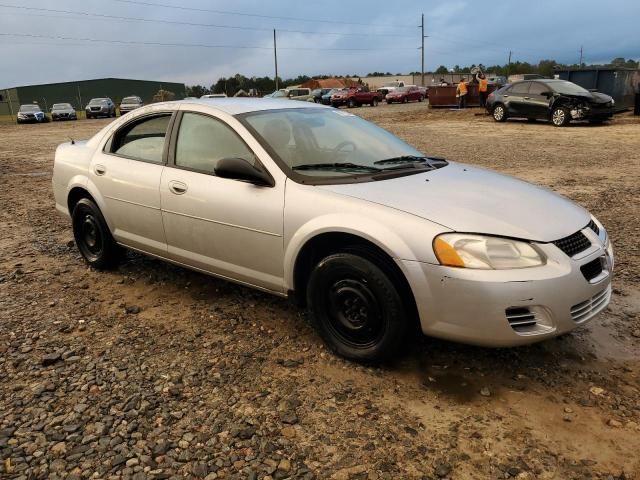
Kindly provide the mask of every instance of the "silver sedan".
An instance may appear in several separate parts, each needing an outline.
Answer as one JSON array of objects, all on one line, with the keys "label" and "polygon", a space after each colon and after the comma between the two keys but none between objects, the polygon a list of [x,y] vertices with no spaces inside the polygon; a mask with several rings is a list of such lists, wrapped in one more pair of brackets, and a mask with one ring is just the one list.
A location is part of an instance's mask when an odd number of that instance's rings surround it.
[{"label": "silver sedan", "polygon": [[88,263],[99,270],[116,265],[122,246],[199,271],[283,296],[293,297],[309,309],[311,319],[327,345],[341,356],[360,361],[380,361],[401,351],[415,322],[426,335],[484,346],[516,346],[563,334],[590,320],[610,303],[613,254],[604,225],[581,207],[552,192],[508,176],[426,154],[354,114],[314,104],[262,99],[218,99],[161,103],[142,107],[105,127],[89,141],[61,144],[56,151],[53,185],[57,209],[71,218],[76,245]]}]

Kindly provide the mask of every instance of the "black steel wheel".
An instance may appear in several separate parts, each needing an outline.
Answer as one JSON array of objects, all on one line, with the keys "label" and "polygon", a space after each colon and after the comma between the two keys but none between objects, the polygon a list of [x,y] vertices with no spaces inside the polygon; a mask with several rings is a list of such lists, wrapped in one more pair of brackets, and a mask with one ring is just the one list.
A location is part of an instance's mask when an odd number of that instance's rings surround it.
[{"label": "black steel wheel", "polygon": [[97,269],[108,269],[114,267],[120,258],[121,254],[121,250],[112,237],[104,218],[96,204],[91,200],[87,198],[83,198],[75,205],[72,215],[72,223],[75,242],[78,249],[85,260],[88,264]]},{"label": "black steel wheel", "polygon": [[339,355],[355,361],[368,362],[377,362],[385,360],[396,354],[404,342],[408,324],[404,305],[400,294],[384,269],[368,259],[353,253],[336,253],[321,260],[311,273],[307,289],[307,301],[314,324],[328,347]]}]

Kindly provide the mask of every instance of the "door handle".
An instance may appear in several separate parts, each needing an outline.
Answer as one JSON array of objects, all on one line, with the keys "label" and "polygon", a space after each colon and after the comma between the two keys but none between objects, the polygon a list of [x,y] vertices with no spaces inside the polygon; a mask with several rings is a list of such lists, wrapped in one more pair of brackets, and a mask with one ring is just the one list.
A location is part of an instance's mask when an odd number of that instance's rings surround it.
[{"label": "door handle", "polygon": [[171,192],[177,195],[180,195],[185,194],[188,188],[186,184],[182,182],[176,181],[170,181],[168,185]]},{"label": "door handle", "polygon": [[524,100],[530,100],[530,97],[524,97],[523,96]]},{"label": "door handle", "polygon": [[502,96],[505,98],[510,97],[508,96],[510,95],[506,94]]},{"label": "door handle", "polygon": [[94,171],[96,175],[101,176],[105,174],[106,172],[106,168],[104,165],[98,164],[94,166]]}]

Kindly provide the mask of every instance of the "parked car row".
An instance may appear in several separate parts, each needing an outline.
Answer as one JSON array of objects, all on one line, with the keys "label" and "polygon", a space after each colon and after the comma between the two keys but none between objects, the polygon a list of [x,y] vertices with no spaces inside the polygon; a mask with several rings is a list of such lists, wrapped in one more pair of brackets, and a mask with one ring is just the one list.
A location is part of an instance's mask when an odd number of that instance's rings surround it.
[{"label": "parked car row", "polygon": [[[69,103],[54,103],[50,111],[50,119],[47,113],[36,103],[31,104],[24,104],[20,106],[17,115],[17,123],[42,123],[52,121],[73,120],[77,120],[77,113],[74,107]],[[85,108],[86,119],[102,117],[117,117],[117,111],[115,103],[108,97],[92,98]],[[128,113],[144,105],[143,100],[138,96],[129,96],[123,98],[119,106],[119,110],[121,115]]]}]

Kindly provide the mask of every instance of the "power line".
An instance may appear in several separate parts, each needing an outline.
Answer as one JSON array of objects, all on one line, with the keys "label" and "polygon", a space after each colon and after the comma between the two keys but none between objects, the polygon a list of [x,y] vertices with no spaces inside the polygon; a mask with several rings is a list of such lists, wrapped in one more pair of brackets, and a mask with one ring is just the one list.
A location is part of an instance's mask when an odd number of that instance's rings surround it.
[{"label": "power line", "polygon": [[413,27],[412,25],[374,24],[343,21],[335,20],[313,19],[297,17],[291,17],[271,15],[258,14],[242,12],[190,7],[175,5],[149,2],[137,0],[111,0],[116,2],[139,5],[191,11],[214,13],[225,15],[233,15],[238,16],[262,18],[319,23],[341,24],[348,25],[374,26],[391,27],[400,27],[404,28]]},{"label": "power line", "polygon": [[[179,25],[199,27],[230,29],[258,31],[266,31],[271,32],[271,28],[226,25],[158,19],[153,19],[141,17],[133,17],[85,12],[23,6],[0,4],[0,8],[5,8],[38,12],[56,13],[61,14],[108,20],[135,21],[140,22]],[[351,36],[373,36],[396,37],[413,38],[407,35],[389,33],[343,32],[333,32],[313,31],[278,29],[279,32],[306,34],[328,35]]]},{"label": "power line", "polygon": [[[259,46],[227,45],[196,44],[182,43],[175,43],[153,42],[126,40],[84,38],[35,34],[17,33],[10,33],[0,32],[0,36],[30,38],[42,38],[46,39],[104,43],[126,45],[156,46],[167,47],[203,48],[226,49],[244,49],[271,50],[271,47]],[[309,51],[315,50],[324,51],[350,51],[359,52],[389,50],[409,50],[408,46],[404,48],[399,47],[393,48],[344,48],[322,47],[280,47],[281,50],[286,50]]]}]

